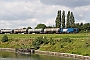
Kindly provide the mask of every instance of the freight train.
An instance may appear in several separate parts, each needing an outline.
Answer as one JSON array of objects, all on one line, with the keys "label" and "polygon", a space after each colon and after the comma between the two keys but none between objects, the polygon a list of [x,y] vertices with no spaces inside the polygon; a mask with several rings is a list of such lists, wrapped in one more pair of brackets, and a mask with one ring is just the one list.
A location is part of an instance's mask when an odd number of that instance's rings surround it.
[{"label": "freight train", "polygon": [[55,34],[64,33],[78,33],[79,32],[78,28],[49,28],[41,29],[43,28],[39,29],[0,29],[0,34],[34,34],[32,33],[39,34],[50,34],[57,33]]}]

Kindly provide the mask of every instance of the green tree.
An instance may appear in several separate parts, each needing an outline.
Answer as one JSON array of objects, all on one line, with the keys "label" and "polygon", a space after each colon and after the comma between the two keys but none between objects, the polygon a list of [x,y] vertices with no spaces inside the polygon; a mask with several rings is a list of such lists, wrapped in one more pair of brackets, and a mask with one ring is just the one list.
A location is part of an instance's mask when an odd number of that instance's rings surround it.
[{"label": "green tree", "polygon": [[83,24],[84,25],[83,23],[79,23],[79,28],[78,26],[79,30],[84,30]]},{"label": "green tree", "polygon": [[[83,26],[78,23],[76,23],[75,25],[75,29],[76,28],[80,29],[78,30],[81,31],[83,27],[81,27]],[[82,24],[82,23],[81,22],[81,24]]]},{"label": "green tree", "polygon": [[27,29],[25,27],[22,29]]},{"label": "green tree", "polygon": [[70,24],[71,28],[74,28],[75,26],[75,21],[74,17],[73,12],[71,12],[70,17]]},{"label": "green tree", "polygon": [[44,24],[39,24],[34,28],[37,29],[42,28],[46,28],[46,25]]},{"label": "green tree", "polygon": [[75,21],[74,17],[73,12],[68,11],[67,17],[66,28],[74,28],[75,26]]},{"label": "green tree", "polygon": [[31,27],[27,27],[27,29],[33,29]]},{"label": "green tree", "polygon": [[63,11],[62,14],[62,28],[65,28],[65,11]]},{"label": "green tree", "polygon": [[61,9],[60,12],[59,10],[55,21],[56,25],[57,28],[61,28]]},{"label": "green tree", "polygon": [[85,23],[83,26],[83,30],[86,31],[86,30],[90,30],[90,23]]},{"label": "green tree", "polygon": [[79,23],[76,23],[75,26],[77,28],[79,28]]},{"label": "green tree", "polygon": [[8,36],[6,35],[5,34],[2,38],[2,42],[8,42]]},{"label": "green tree", "polygon": [[68,11],[67,17],[66,28],[70,28],[70,11]]}]

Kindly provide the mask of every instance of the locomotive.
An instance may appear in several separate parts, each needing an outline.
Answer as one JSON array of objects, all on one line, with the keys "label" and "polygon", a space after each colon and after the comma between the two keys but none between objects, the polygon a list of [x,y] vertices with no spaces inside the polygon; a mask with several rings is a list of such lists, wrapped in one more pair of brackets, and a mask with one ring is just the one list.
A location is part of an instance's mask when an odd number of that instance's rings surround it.
[{"label": "locomotive", "polygon": [[0,34],[8,34],[6,33],[11,34],[33,34],[31,33],[40,34],[52,34],[57,33],[55,34],[64,33],[78,33],[79,32],[78,28],[44,28],[46,29],[41,28],[39,29],[2,29],[0,30]]}]

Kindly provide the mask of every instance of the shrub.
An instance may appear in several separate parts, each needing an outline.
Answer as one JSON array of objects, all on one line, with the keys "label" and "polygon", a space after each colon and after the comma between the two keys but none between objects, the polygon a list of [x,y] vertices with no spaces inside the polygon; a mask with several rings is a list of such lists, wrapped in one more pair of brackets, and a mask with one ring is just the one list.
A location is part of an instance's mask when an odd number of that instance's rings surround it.
[{"label": "shrub", "polygon": [[36,50],[37,49],[39,48],[42,43],[43,45],[43,39],[42,41],[43,37],[39,37],[35,39],[32,43],[32,44]]},{"label": "shrub", "polygon": [[49,42],[47,38],[48,37],[43,37],[43,39],[42,39],[44,44],[48,44]]},{"label": "shrub", "polygon": [[55,42],[51,37],[49,43],[50,41],[50,45],[54,45],[55,43]]},{"label": "shrub", "polygon": [[8,42],[8,36],[6,35],[5,34],[2,38],[2,42]]}]

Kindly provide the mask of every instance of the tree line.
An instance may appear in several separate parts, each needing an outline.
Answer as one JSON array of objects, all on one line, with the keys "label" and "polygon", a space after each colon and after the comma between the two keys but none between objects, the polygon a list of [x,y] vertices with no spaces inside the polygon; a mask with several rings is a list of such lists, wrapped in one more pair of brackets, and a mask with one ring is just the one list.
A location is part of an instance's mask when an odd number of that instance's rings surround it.
[{"label": "tree line", "polygon": [[79,29],[80,32],[90,32],[90,23],[84,23],[86,24],[82,23],[77,23],[76,22],[75,27]]}]

